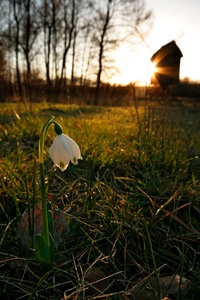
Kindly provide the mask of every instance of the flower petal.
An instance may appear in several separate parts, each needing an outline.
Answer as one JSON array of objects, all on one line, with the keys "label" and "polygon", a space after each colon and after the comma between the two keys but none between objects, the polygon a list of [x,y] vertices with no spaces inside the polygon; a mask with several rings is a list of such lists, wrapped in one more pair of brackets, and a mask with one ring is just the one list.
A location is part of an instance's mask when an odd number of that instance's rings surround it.
[{"label": "flower petal", "polygon": [[64,146],[63,148],[63,144],[62,139],[59,138],[59,136],[57,136],[54,141],[49,150],[49,153],[51,158],[55,165],[61,169],[61,171],[64,171],[68,166],[70,161],[70,157],[68,153],[67,151],[66,153]]},{"label": "flower petal", "polygon": [[77,164],[78,163],[78,159],[82,159],[82,158],[79,146],[77,144],[74,140],[67,136],[68,135],[63,134],[63,138],[65,138],[65,140],[67,143],[68,144],[69,152],[68,152],[70,156],[71,161],[73,164]]},{"label": "flower petal", "polygon": [[64,134],[59,134],[61,135],[57,135],[54,141],[49,150],[49,153],[51,158],[55,165],[61,169],[61,171],[64,171],[68,166],[70,161],[70,159],[73,164],[77,164],[78,163],[78,159],[82,159],[80,149],[76,142],[66,135]]}]

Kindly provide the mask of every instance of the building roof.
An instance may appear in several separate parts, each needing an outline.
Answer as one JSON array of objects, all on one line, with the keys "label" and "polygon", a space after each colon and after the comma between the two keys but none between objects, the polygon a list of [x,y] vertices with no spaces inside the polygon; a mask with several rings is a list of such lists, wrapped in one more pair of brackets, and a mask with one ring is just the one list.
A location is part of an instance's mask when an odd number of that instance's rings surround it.
[{"label": "building roof", "polygon": [[151,61],[157,63],[158,61],[158,63],[162,61],[164,63],[169,56],[177,57],[181,58],[183,55],[181,51],[177,45],[176,45],[175,41],[172,41],[163,46],[155,53],[153,55],[151,58]]}]

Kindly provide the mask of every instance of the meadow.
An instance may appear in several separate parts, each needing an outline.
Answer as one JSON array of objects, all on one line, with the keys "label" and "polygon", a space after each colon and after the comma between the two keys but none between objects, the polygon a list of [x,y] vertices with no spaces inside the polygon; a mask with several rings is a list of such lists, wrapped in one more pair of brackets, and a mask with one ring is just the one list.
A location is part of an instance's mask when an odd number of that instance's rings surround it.
[{"label": "meadow", "polygon": [[[200,107],[191,102],[166,101],[139,101],[128,107],[101,107],[40,103],[30,105],[22,103],[0,103],[0,110],[0,294],[3,299],[108,299],[188,299],[198,299],[200,291],[200,160]],[[67,231],[62,237],[62,225],[59,230],[62,240],[55,249],[55,261],[53,269],[45,271],[36,260],[32,249],[24,249],[19,240],[18,229],[21,218],[29,203],[40,200],[40,188],[38,164],[38,142],[41,128],[46,120],[53,115],[62,126],[64,132],[76,141],[80,148],[83,159],[79,161],[77,166],[70,164],[66,171],[62,172],[54,166],[48,154],[48,150],[56,134],[50,129],[45,145],[45,171],[48,195],[51,201],[65,214],[68,225]]]}]

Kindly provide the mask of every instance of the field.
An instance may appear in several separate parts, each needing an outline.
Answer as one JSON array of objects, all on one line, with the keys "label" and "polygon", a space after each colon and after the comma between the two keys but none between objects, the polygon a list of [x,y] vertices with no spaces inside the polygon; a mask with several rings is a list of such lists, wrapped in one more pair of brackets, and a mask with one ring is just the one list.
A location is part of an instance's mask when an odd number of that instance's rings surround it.
[{"label": "field", "polygon": [[[198,299],[200,291],[200,162],[200,107],[190,103],[168,102],[162,103],[145,101],[134,103],[132,107],[102,107],[50,104],[44,103],[31,105],[8,103],[0,103],[0,273],[0,295],[5,299],[132,299],[137,300],[144,299]],[[38,155],[38,142],[42,126],[51,115],[63,127],[63,131],[78,143],[83,158],[76,166],[71,163],[66,171],[62,172],[54,166],[47,151],[56,135],[51,127],[45,141],[45,172],[48,198],[65,214],[68,226],[63,233],[62,223],[58,231],[61,241],[54,250],[55,259],[53,268],[49,270],[42,268],[35,257],[33,249],[23,247],[21,239],[28,240],[24,226],[20,237],[19,226],[22,215],[30,203],[41,200]]]}]

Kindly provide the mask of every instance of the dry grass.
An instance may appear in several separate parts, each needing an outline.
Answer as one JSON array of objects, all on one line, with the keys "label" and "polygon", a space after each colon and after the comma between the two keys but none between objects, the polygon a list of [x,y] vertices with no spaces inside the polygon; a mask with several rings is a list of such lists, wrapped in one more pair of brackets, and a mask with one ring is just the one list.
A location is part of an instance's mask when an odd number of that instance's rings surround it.
[{"label": "dry grass", "polygon": [[[160,105],[156,103],[145,102],[145,104],[127,108],[115,108],[55,105],[37,104],[31,112],[22,105],[1,105],[0,159],[1,163],[0,176],[1,193],[0,198],[1,219],[0,242],[0,269],[1,295],[8,299],[131,299],[131,293],[138,284],[144,282],[146,287],[152,286],[153,299],[160,299],[168,294],[171,299],[198,299],[200,281],[199,272],[199,250],[200,214],[199,199],[200,185],[199,181],[200,171],[199,153],[200,149],[199,134],[199,119],[197,111],[192,107]],[[27,206],[28,196],[31,201],[35,195],[38,202],[41,195],[36,175],[36,191],[33,190],[33,172],[34,162],[37,157],[37,144],[42,123],[51,115],[55,115],[57,120],[63,127],[64,131],[77,141],[81,149],[83,158],[76,167],[72,165],[63,173],[53,167],[47,154],[45,161],[45,167],[48,184],[48,192],[51,199],[66,215],[69,222],[69,232],[67,238],[55,249],[55,266],[50,272],[43,271],[38,264],[32,250],[26,251],[20,247],[15,234],[22,214]],[[181,289],[180,283],[175,294],[169,294],[168,290],[163,293],[158,288],[161,276],[175,276],[176,273],[190,281],[190,289]],[[47,153],[54,136],[52,129],[46,141]],[[144,278],[150,278],[147,283]],[[157,282],[156,288],[152,283]],[[145,291],[142,296],[145,300]]]}]

